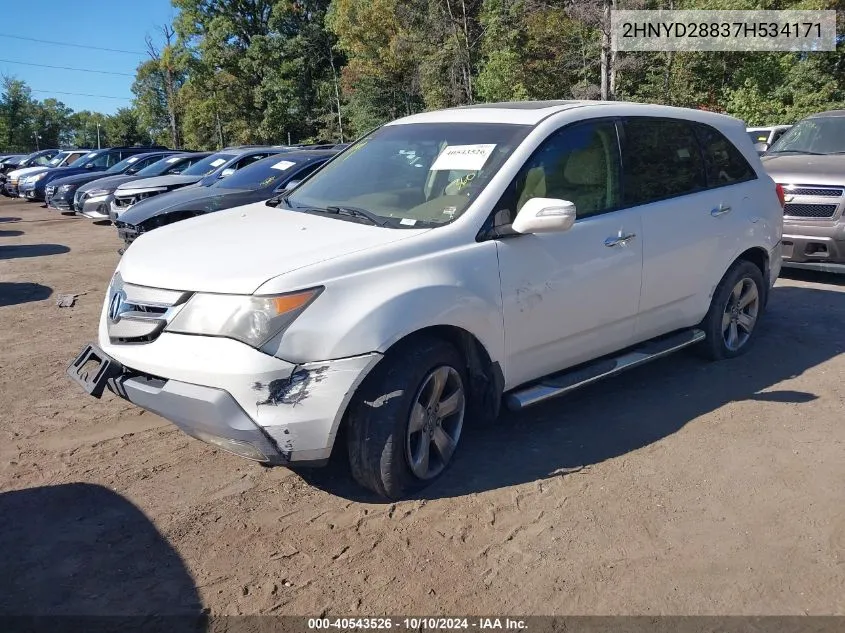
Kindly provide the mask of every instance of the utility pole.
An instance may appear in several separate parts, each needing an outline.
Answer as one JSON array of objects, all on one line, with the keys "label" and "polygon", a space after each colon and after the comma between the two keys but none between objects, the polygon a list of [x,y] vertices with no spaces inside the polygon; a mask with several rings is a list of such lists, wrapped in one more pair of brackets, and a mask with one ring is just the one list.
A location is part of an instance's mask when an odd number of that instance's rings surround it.
[{"label": "utility pole", "polygon": [[100,142],[100,123],[96,121],[97,133],[97,149],[101,149]]},{"label": "utility pole", "polygon": [[41,137],[38,133],[34,133],[33,136],[35,140],[36,144],[36,151],[40,151],[39,141]]}]

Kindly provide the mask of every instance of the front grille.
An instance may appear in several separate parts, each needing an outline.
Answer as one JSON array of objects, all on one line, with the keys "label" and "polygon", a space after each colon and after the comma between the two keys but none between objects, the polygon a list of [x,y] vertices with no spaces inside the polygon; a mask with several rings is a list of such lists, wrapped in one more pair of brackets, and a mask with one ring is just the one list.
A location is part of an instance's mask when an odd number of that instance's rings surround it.
[{"label": "front grille", "polygon": [[152,192],[143,192],[130,197],[125,197],[121,198],[115,197],[115,206],[119,208],[127,208],[143,200],[156,195],[161,192],[154,191]]},{"label": "front grille", "polygon": [[131,244],[136,239],[140,233],[138,227],[126,224],[116,220],[115,225],[118,231],[118,237],[124,240],[127,246]]},{"label": "front grille", "polygon": [[834,187],[812,186],[799,186],[792,188],[784,188],[787,194],[807,196],[826,197],[841,197],[843,194],[843,189]]},{"label": "front grille", "polygon": [[118,273],[109,288],[108,303],[106,314],[108,335],[111,342],[117,344],[138,344],[149,343],[157,339],[167,324],[181,308],[190,296],[191,292],[184,292],[147,287],[124,283]]},{"label": "front grille", "polygon": [[784,207],[784,215],[791,217],[814,218],[831,218],[835,213],[838,205],[834,204],[805,204],[787,203]]}]

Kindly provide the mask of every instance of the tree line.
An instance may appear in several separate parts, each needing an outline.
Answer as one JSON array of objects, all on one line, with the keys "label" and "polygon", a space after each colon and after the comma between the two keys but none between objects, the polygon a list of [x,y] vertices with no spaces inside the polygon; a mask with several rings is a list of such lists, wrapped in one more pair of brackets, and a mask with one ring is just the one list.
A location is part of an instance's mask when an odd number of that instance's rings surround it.
[{"label": "tree line", "polygon": [[[482,102],[530,99],[617,99],[711,109],[743,118],[750,125],[790,123],[820,110],[845,107],[845,57],[841,49],[828,53],[616,53],[610,50],[609,15],[610,9],[838,9],[840,35],[845,21],[845,0],[172,0],[177,13],[173,24],[161,25],[161,46],[147,40],[148,59],[137,67],[133,105],[101,120],[109,140],[126,139],[207,150],[230,144],[347,141],[390,119],[420,111]],[[28,127],[13,131],[8,80],[0,104],[0,139],[25,143]],[[94,113],[68,113],[64,139],[87,140]],[[49,111],[51,115],[30,114],[32,126],[60,116],[61,103],[47,98],[32,112]]]}]

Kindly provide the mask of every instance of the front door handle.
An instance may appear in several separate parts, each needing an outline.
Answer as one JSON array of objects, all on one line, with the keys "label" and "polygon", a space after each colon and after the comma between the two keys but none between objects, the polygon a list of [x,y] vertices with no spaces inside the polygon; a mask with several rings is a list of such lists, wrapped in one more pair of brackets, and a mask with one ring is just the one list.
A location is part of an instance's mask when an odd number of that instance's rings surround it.
[{"label": "front door handle", "polygon": [[712,217],[717,217],[725,214],[731,211],[731,207],[723,204],[720,204],[718,207],[711,209],[710,213]]},{"label": "front door handle", "polygon": [[624,246],[627,242],[637,236],[632,233],[623,235],[620,230],[620,234],[617,236],[609,237],[604,241],[604,245],[608,247]]}]

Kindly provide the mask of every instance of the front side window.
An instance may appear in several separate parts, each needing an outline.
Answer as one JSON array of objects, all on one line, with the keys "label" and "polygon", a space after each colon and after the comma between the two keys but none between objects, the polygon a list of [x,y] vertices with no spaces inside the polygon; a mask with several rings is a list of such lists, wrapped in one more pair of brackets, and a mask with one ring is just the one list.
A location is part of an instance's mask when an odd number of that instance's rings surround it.
[{"label": "front side window", "polygon": [[585,217],[619,207],[620,201],[619,153],[616,129],[613,122],[597,121],[568,126],[552,134],[529,159],[520,171],[512,185],[517,213],[527,201],[533,198],[553,198],[569,201],[575,205],[577,217]]},{"label": "front side window", "polygon": [[705,188],[705,173],[698,142],[690,125],[683,121],[643,117],[624,120],[622,150],[624,204],[630,207],[693,193]]},{"label": "front side window", "polygon": [[117,159],[117,155],[112,153],[97,154],[95,158],[94,158],[86,163],[86,167],[106,168],[115,165]]},{"label": "front side window", "polygon": [[358,142],[297,188],[287,200],[291,207],[318,211],[333,208],[357,209],[376,218],[380,224],[394,228],[410,228],[423,225],[435,226],[447,223],[461,215],[483,189],[531,129],[528,125],[447,122],[442,123],[415,123],[384,126]]},{"label": "front side window", "polygon": [[704,156],[708,187],[715,187],[748,181],[756,178],[756,174],[747,161],[735,146],[719,131],[708,125],[697,123],[694,126],[699,139]]}]

